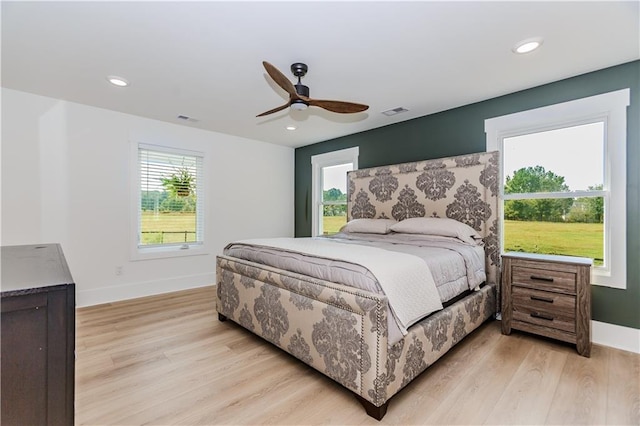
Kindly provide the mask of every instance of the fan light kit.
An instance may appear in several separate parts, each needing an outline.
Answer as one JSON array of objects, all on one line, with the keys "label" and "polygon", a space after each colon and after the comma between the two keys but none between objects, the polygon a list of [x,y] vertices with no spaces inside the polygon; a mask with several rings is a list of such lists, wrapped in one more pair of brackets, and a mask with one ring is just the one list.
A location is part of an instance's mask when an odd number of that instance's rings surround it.
[{"label": "fan light kit", "polygon": [[291,65],[291,70],[294,76],[298,78],[298,82],[295,85],[288,79],[276,68],[268,62],[263,61],[263,65],[268,74],[274,81],[277,84],[289,94],[289,101],[285,104],[271,110],[261,113],[257,117],[268,115],[285,109],[289,107],[294,110],[303,110],[310,106],[316,106],[332,112],[341,113],[355,113],[364,111],[370,108],[366,105],[349,102],[329,100],[323,100],[313,99],[309,97],[309,88],[301,83],[301,78],[305,76],[308,70],[307,64],[301,63],[295,63]]},{"label": "fan light kit", "polygon": [[521,54],[528,53],[539,48],[542,44],[543,40],[539,37],[535,38],[531,38],[523,40],[517,43],[512,49],[514,53]]},{"label": "fan light kit", "polygon": [[121,77],[115,76],[108,76],[107,79],[110,83],[116,86],[121,87],[125,87],[129,85],[129,82],[125,79]]},{"label": "fan light kit", "polygon": [[290,107],[294,110],[300,110],[298,111],[304,110],[308,108],[308,105],[301,100],[297,100],[297,101],[292,102]]}]

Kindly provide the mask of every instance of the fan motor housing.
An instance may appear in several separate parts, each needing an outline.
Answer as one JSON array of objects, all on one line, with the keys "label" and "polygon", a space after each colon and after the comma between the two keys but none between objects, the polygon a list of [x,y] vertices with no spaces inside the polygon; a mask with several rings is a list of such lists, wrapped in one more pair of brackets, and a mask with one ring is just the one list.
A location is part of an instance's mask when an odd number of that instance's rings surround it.
[{"label": "fan motor housing", "polygon": [[300,84],[296,84],[294,85],[297,93],[302,96],[309,97],[309,90],[308,86]]}]

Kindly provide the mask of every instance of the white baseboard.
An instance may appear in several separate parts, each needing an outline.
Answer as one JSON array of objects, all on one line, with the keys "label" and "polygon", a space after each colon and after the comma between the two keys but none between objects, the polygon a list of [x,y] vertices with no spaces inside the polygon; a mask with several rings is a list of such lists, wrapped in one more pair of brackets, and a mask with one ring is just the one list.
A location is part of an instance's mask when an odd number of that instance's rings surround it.
[{"label": "white baseboard", "polygon": [[[161,280],[156,280],[113,286],[105,286],[97,289],[77,291],[76,306],[83,307],[154,295],[211,285],[215,284],[215,273],[185,276]],[[632,328],[595,321],[592,321],[592,343],[598,344],[636,353],[640,353],[640,330]]]},{"label": "white baseboard", "polygon": [[211,285],[215,284],[215,273],[202,274],[177,277],[163,280],[156,280],[118,285],[104,286],[96,289],[86,290],[82,290],[76,289],[76,307],[83,307],[136,298],[172,292]]},{"label": "white baseboard", "polygon": [[595,321],[592,321],[592,343],[602,345],[636,353],[640,353],[640,330],[632,328]]}]

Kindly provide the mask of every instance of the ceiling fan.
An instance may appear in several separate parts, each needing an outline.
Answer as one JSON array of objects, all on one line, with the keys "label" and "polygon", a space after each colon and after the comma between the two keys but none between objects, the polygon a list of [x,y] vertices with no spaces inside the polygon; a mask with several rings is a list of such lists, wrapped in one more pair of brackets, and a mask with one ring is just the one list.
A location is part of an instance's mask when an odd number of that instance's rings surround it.
[{"label": "ceiling fan", "polygon": [[295,63],[291,65],[291,70],[294,76],[298,77],[298,83],[294,85],[276,68],[268,62],[263,61],[263,66],[271,78],[290,95],[289,100],[286,104],[260,114],[256,117],[260,117],[280,111],[290,106],[293,110],[301,110],[305,109],[309,106],[316,106],[332,112],[341,113],[355,113],[364,111],[368,109],[368,105],[349,102],[329,100],[321,100],[309,98],[309,88],[301,83],[301,78],[306,75],[308,68],[306,64],[302,63]]}]

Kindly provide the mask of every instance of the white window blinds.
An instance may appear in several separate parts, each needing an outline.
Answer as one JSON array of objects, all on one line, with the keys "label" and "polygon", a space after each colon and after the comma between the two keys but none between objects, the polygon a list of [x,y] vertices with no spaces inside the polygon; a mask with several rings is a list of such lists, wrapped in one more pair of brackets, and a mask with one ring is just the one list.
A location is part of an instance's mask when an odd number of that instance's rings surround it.
[{"label": "white window blinds", "polygon": [[203,177],[203,155],[199,153],[141,144],[138,148],[139,193],[138,214],[138,248],[165,246],[179,246],[187,250],[191,245],[203,243],[204,230],[203,209],[204,204]]}]

